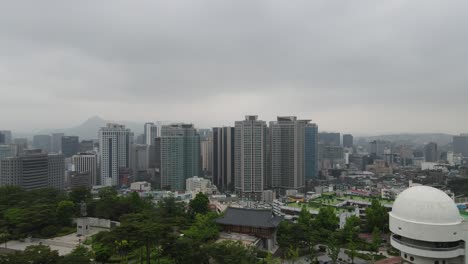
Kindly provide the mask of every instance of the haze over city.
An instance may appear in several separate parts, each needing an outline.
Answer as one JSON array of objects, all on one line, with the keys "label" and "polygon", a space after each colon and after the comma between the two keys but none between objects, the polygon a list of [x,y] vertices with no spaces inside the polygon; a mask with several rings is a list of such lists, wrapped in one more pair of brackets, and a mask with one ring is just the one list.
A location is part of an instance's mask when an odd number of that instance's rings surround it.
[{"label": "haze over city", "polygon": [[312,120],[320,125],[321,130],[350,132],[357,134],[376,134],[396,132],[440,132],[456,134],[468,131],[468,123],[459,120],[468,110],[467,61],[468,1],[424,1],[415,1],[150,1],[84,1],[74,2],[52,1],[3,1],[0,14],[0,111],[2,127],[20,132],[35,132],[44,129],[73,127],[96,115],[108,120],[128,120],[135,121],[162,120],[192,122],[197,128],[230,125],[247,114],[255,114],[264,120],[273,120],[280,115],[295,115]]}]

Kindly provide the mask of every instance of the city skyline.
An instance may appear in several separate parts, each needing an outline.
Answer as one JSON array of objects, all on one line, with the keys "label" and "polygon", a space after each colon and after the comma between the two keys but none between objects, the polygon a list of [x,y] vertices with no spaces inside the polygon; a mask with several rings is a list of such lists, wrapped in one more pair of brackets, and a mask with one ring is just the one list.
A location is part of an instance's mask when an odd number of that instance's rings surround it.
[{"label": "city skyline", "polygon": [[468,112],[466,81],[466,48],[468,40],[460,32],[467,31],[466,2],[428,1],[368,1],[344,3],[340,1],[299,1],[295,3],[221,1],[179,1],[170,3],[147,1],[139,3],[114,1],[110,4],[93,2],[68,3],[42,1],[29,3],[29,9],[16,2],[5,3],[0,11],[0,112],[14,114],[2,117],[2,128],[20,132],[52,128],[70,127],[94,115],[99,115],[111,120],[170,120],[195,123],[197,127],[229,126],[240,116],[256,114],[263,120],[274,120],[276,116],[295,115],[310,119],[326,131],[341,131],[354,134],[373,134],[403,132],[441,132],[455,134],[468,132],[468,123],[460,121],[460,115]]}]

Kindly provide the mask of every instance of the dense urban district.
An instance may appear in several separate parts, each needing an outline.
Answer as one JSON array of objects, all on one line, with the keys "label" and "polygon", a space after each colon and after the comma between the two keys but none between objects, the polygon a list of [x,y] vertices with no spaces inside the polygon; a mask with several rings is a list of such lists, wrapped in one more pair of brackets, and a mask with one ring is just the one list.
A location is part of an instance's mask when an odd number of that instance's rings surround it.
[{"label": "dense urban district", "polygon": [[317,124],[291,116],[281,116],[268,124],[251,114],[231,127],[217,127],[210,129],[196,129],[193,124],[153,122],[142,125],[140,134],[122,124],[104,123],[95,128],[97,139],[83,136],[77,127],[77,136],[58,132],[18,138],[9,130],[0,130],[0,264],[7,263],[144,263],[173,264],[185,263],[218,264],[251,263],[387,263],[428,263],[437,264],[468,263],[468,220],[468,134],[452,135],[437,134],[399,135],[354,138],[351,134],[319,131]]}]

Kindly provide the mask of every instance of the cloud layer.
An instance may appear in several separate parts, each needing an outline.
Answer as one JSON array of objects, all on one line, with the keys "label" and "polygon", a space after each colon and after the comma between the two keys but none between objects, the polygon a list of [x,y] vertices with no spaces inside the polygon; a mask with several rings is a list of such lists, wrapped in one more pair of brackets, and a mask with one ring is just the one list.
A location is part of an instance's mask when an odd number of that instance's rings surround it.
[{"label": "cloud layer", "polygon": [[72,126],[93,115],[99,115],[107,119],[144,121],[171,120],[194,122],[198,127],[229,125],[246,114],[255,113],[265,120],[272,120],[277,115],[294,115],[316,121],[322,129],[358,133],[408,132],[441,132],[458,133],[468,131],[468,123],[465,116],[468,112],[468,21],[466,1],[439,1],[413,0],[377,1],[373,0],[351,1],[328,0],[318,1],[218,1],[56,1],[9,1],[0,7],[0,128],[26,131],[50,127]]}]

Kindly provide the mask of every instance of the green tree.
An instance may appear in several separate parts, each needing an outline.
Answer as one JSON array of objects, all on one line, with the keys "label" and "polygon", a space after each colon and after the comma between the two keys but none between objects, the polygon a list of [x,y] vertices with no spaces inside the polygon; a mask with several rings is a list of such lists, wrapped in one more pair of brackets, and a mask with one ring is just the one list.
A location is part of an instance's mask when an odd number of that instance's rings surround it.
[{"label": "green tree", "polygon": [[62,264],[84,264],[91,263],[91,259],[93,259],[93,254],[86,247],[82,246],[78,246],[78,247],[74,249],[71,253],[67,255],[62,259],[61,259],[59,263]]},{"label": "green tree", "polygon": [[196,197],[189,202],[189,207],[192,214],[192,215],[201,214],[205,214],[209,211],[208,210],[209,199],[207,195],[200,192],[200,193],[197,194]]},{"label": "green tree", "polygon": [[71,190],[68,195],[69,199],[75,204],[78,204],[82,202],[82,201],[87,202],[91,200],[92,200],[92,195],[90,189],[85,187],[76,187]]},{"label": "green tree", "polygon": [[209,245],[207,251],[209,256],[213,259],[215,264],[250,264],[259,262],[257,258],[256,251],[254,248],[245,246],[240,242],[226,241]]},{"label": "green tree", "polygon": [[197,214],[195,218],[195,223],[191,225],[189,229],[183,232],[185,236],[202,242],[206,242],[217,238],[219,233],[219,226],[213,221],[219,216],[215,213],[210,213],[206,214]]},{"label": "green tree", "polygon": [[265,263],[268,264],[281,264],[281,259],[273,257],[274,256],[270,253],[269,252],[264,260]]},{"label": "green tree", "polygon": [[349,239],[348,247],[347,248],[348,250],[344,252],[350,257],[351,260],[351,263],[354,264],[354,261],[357,255],[357,248],[355,243],[353,239]]},{"label": "green tree", "polygon": [[93,244],[93,250],[95,255],[95,259],[97,262],[104,263],[108,262],[109,260],[112,256],[112,250],[111,248],[107,246],[102,244],[96,243],[97,244]]},{"label": "green tree", "polygon": [[58,252],[54,250],[51,250],[49,246],[41,245],[36,245],[34,246],[29,246],[19,255],[21,260],[25,261],[22,263],[43,264],[56,264],[58,263],[60,258]]},{"label": "green tree", "polygon": [[335,264],[338,258],[340,252],[340,248],[338,244],[338,242],[334,236],[332,235],[329,239],[327,245],[327,251],[328,255],[334,264]]},{"label": "green tree", "polygon": [[380,231],[377,227],[374,227],[374,229],[372,233],[372,240],[371,247],[373,251],[378,251],[379,248],[382,242],[381,236],[381,232]]},{"label": "green tree", "polygon": [[71,224],[72,218],[75,213],[75,206],[73,202],[71,201],[65,200],[59,202],[56,211],[57,218],[60,222],[61,224],[65,226],[69,226]]},{"label": "green tree", "polygon": [[372,200],[371,206],[366,209],[367,230],[369,231],[373,231],[376,226],[380,231],[385,232],[389,231],[388,230],[388,224],[389,218],[388,211],[378,200],[374,199],[375,200]]},{"label": "green tree", "polygon": [[286,254],[286,258],[292,262],[292,264],[296,263],[295,262],[299,257],[299,249],[294,247],[291,245],[288,250]]},{"label": "green tree", "polygon": [[340,230],[341,234],[341,241],[344,243],[350,239],[355,240],[357,239],[360,229],[360,222],[361,222],[359,217],[353,215],[353,216],[348,217],[344,226],[342,230]]}]

